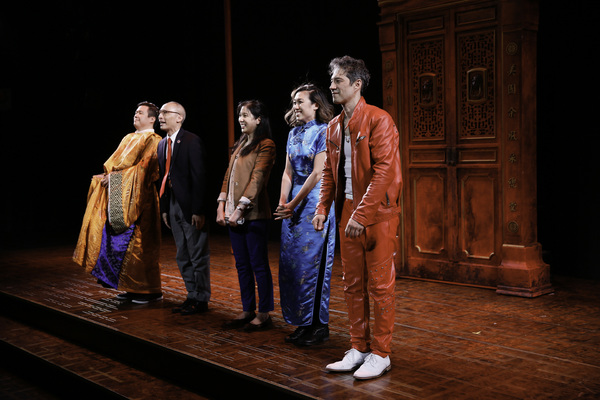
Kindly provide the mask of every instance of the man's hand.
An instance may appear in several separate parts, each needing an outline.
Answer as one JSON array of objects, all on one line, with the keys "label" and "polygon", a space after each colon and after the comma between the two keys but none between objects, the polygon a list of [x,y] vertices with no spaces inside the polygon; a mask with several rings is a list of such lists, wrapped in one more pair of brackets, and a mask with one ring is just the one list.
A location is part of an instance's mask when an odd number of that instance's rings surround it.
[{"label": "man's hand", "polygon": [[352,219],[349,219],[348,223],[345,229],[345,236],[348,238],[356,238],[360,236],[364,231],[364,226],[361,224],[357,222]]},{"label": "man's hand", "polygon": [[101,186],[105,188],[108,187],[109,183],[109,174],[100,174],[92,176],[95,179],[100,179]]},{"label": "man's hand", "polygon": [[168,214],[166,213],[162,213],[162,217],[163,221],[167,227],[167,228],[171,229],[171,228],[168,221]]},{"label": "man's hand", "polygon": [[197,230],[201,230],[203,227],[205,223],[205,216],[203,215],[199,215],[193,214],[192,217],[192,224]]},{"label": "man's hand", "polygon": [[326,220],[326,216],[322,214],[316,214],[313,219],[312,222],[313,226],[316,231],[322,231],[324,228],[324,224]]}]

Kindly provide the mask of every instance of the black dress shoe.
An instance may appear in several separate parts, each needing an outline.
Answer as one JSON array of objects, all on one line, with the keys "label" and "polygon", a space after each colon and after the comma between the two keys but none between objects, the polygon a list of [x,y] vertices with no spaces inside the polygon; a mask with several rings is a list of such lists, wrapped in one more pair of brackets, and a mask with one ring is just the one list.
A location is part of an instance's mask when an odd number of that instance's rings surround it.
[{"label": "black dress shoe", "polygon": [[181,312],[183,308],[185,308],[192,303],[196,301],[193,299],[187,298],[183,303],[179,305],[174,307],[172,310],[173,313],[179,313]]},{"label": "black dress shoe", "polygon": [[131,300],[135,297],[135,293],[129,292],[125,292],[123,293],[119,293],[115,298],[120,301],[126,301]]},{"label": "black dress shoe", "polygon": [[223,322],[222,329],[236,329],[244,327],[245,325],[251,321],[256,317],[256,313],[252,313],[251,315],[245,318],[237,319],[233,319],[224,323]]},{"label": "black dress shoe", "polygon": [[116,288],[112,286],[99,279],[97,279],[97,283],[101,285],[102,287],[110,289],[114,289]]},{"label": "black dress shoe", "polygon": [[313,327],[310,333],[306,334],[295,342],[293,343],[299,346],[310,346],[320,344],[328,340],[329,338],[329,332],[328,325],[323,325],[321,326]]},{"label": "black dress shoe", "polygon": [[308,332],[310,331],[310,326],[299,326],[294,332],[289,335],[285,337],[284,341],[287,343],[293,343],[295,342]]},{"label": "black dress shoe", "polygon": [[204,301],[193,301],[193,302],[186,306],[181,309],[181,315],[189,315],[207,312],[208,310],[208,303]]},{"label": "black dress shoe", "polygon": [[155,301],[161,300],[163,299],[163,295],[159,292],[160,293],[140,294],[134,294],[134,295],[131,299],[133,303],[140,304],[146,304]]},{"label": "black dress shoe", "polygon": [[132,299],[131,300],[132,303],[139,304],[147,304],[154,301],[162,300],[162,293],[158,292],[160,293],[135,293]]},{"label": "black dress shoe", "polygon": [[272,320],[270,316],[265,320],[265,321],[259,324],[256,324],[248,323],[244,326],[243,331],[248,332],[253,332],[268,329],[272,327]]}]

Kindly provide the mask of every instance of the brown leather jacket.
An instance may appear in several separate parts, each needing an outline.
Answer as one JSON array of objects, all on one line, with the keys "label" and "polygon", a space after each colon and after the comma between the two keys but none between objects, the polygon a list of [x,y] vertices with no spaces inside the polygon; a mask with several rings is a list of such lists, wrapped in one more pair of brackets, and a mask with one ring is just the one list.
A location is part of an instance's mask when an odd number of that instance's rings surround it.
[{"label": "brown leather jacket", "polygon": [[[400,199],[402,187],[401,167],[399,149],[399,133],[390,115],[383,110],[367,104],[362,96],[349,122],[352,152],[351,158],[352,186],[354,205],[353,219],[364,226],[370,225],[390,219],[401,212]],[[322,179],[319,201],[315,213],[327,215],[334,199],[340,206],[336,209],[336,217],[340,222],[344,193],[345,181],[343,163],[343,145],[344,135],[343,131],[344,111],[329,123],[327,130],[327,154]]]}]

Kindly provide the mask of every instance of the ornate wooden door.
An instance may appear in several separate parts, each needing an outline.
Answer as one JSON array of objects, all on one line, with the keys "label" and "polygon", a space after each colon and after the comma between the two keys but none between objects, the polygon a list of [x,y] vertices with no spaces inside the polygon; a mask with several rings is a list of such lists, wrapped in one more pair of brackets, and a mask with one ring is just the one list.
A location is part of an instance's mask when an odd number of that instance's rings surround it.
[{"label": "ornate wooden door", "polygon": [[[526,296],[538,295],[549,290],[547,266],[540,260],[538,243],[532,243],[536,230],[518,223],[536,224],[531,210],[522,210],[523,204],[517,200],[535,193],[535,170],[522,171],[532,163],[523,159],[536,153],[530,142],[511,153],[511,145],[517,135],[511,128],[511,119],[517,116],[522,121],[526,107],[520,107],[524,94],[521,48],[524,40],[531,45],[523,35],[523,20],[514,21],[523,3],[495,1],[410,1],[381,1],[383,21],[380,27],[384,74],[384,101],[389,112],[395,117],[401,132],[404,182],[403,246],[397,262],[399,275],[496,288],[501,292]],[[507,62],[511,52],[519,53],[519,64]],[[507,41],[514,30],[518,32],[516,42]],[[510,84],[512,74],[518,75],[518,83]]]}]

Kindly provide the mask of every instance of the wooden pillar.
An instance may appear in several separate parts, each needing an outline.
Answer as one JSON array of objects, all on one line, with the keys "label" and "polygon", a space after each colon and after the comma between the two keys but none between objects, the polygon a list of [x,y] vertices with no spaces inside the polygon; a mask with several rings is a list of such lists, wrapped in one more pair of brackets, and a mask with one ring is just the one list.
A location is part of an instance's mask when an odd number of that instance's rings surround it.
[{"label": "wooden pillar", "polygon": [[235,119],[234,106],[233,81],[232,50],[231,19],[231,0],[224,0],[224,16],[225,38],[226,76],[226,89],[227,97],[226,95],[227,115],[228,137],[228,148],[232,147],[235,141],[234,123]]},{"label": "wooden pillar", "polygon": [[537,102],[536,89],[538,12],[538,1],[504,0],[500,9],[501,33],[500,43],[501,61],[501,129],[503,145],[502,180],[503,194],[503,230],[502,261],[498,271],[498,293],[529,297],[534,297],[553,291],[550,283],[549,266],[542,261],[541,247],[537,240],[537,213],[536,106]]}]

